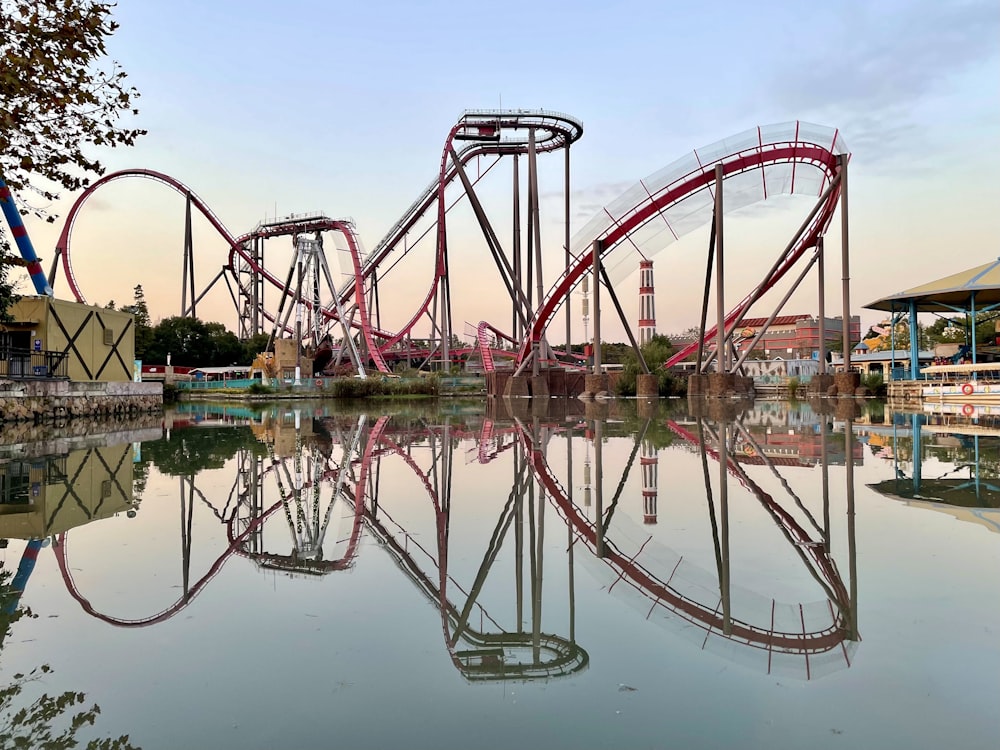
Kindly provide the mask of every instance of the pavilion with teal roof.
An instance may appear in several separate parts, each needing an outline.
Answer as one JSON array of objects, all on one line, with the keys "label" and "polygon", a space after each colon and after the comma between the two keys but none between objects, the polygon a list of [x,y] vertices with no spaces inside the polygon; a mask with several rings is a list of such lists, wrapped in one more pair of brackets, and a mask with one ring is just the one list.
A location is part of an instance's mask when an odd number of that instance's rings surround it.
[{"label": "pavilion with teal roof", "polygon": [[[1000,258],[990,262],[895,294],[865,305],[865,309],[882,310],[892,314],[893,332],[897,316],[908,315],[910,336],[910,379],[917,379],[919,372],[916,317],[919,312],[943,314],[949,313],[968,314],[973,322],[977,313],[987,312],[1000,307]],[[971,338],[971,353],[973,364],[977,362],[976,344],[973,325],[973,334]]]}]

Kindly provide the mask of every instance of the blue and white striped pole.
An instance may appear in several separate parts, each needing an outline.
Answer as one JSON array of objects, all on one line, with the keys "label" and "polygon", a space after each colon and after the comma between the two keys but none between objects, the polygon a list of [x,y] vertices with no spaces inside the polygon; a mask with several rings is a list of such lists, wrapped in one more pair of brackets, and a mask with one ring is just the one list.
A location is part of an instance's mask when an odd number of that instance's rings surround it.
[{"label": "blue and white striped pole", "polygon": [[0,203],[5,217],[36,290],[39,295],[53,296],[53,291],[49,284],[38,259],[16,206],[10,190],[0,174]]}]

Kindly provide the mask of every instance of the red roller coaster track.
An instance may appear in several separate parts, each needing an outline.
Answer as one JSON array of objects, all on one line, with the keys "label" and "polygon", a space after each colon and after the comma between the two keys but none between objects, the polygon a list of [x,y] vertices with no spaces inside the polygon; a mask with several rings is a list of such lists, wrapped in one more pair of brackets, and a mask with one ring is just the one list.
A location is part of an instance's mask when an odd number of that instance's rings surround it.
[{"label": "red roller coaster track", "polygon": [[[304,224],[299,231],[336,231],[345,236],[353,266],[353,280],[338,291],[343,302],[353,302],[358,318],[353,324],[360,329],[377,369],[384,372],[389,371],[382,353],[406,337],[431,307],[438,284],[447,279],[447,248],[445,236],[445,217],[451,206],[446,202],[445,189],[459,177],[465,165],[478,157],[491,156],[498,160],[502,157],[529,153],[529,132],[536,152],[547,152],[566,148],[582,136],[582,124],[568,115],[540,110],[476,110],[465,113],[450,131],[443,150],[438,178],[429,186],[367,258],[362,258],[353,225],[346,220],[329,220]],[[405,255],[411,248],[404,241],[420,220],[432,211],[436,214],[437,240],[433,279],[429,290],[409,320],[395,334],[379,330],[372,324],[366,302],[367,287],[380,267],[393,264],[397,255]],[[264,226],[239,237],[234,237],[205,202],[180,181],[163,173],[145,169],[129,169],[110,174],[96,181],[79,196],[68,213],[56,247],[71,291],[78,301],[86,302],[73,271],[70,249],[72,232],[77,217],[85,202],[98,190],[112,181],[134,177],[148,178],[164,184],[188,198],[231,249],[223,270],[236,278],[237,258],[277,289],[283,286],[278,277],[256,262],[246,248],[252,239],[270,237],[270,231]],[[453,147],[457,140],[472,141],[457,153]],[[331,305],[321,313],[331,319],[337,316]]]},{"label": "red roller coaster track", "polygon": [[[249,252],[250,242],[289,232],[338,232],[344,237],[351,259],[353,279],[337,291],[341,303],[352,311],[349,323],[359,331],[376,369],[387,372],[386,354],[412,333],[419,321],[440,303],[449,305],[446,215],[462,196],[478,201],[471,188],[504,157],[565,149],[582,136],[582,124],[568,115],[538,110],[478,110],[466,112],[448,132],[437,176],[372,252],[364,257],[352,221],[326,218],[274,227],[266,224],[237,237],[233,236],[207,204],[177,179],[149,169],[128,169],[102,177],[80,194],[68,213],[56,247],[70,289],[78,302],[86,300],[73,271],[70,249],[72,231],[78,215],[88,198],[109,182],[137,176],[159,182],[187,197],[231,249],[219,275],[227,272],[245,297],[252,298],[238,270],[241,266],[280,290],[284,284]],[[839,184],[824,193],[825,187],[836,182],[840,154],[847,153],[837,130],[797,122],[758,128],[701,149],[645,178],[598,214],[572,239],[569,263],[535,309],[514,361],[519,366],[543,337],[554,316],[593,265],[593,249],[597,242],[605,264],[622,248],[635,248],[646,258],[711,218],[702,198],[713,191],[715,165],[722,165],[725,184],[739,183],[742,205],[783,193],[818,193],[825,196],[801,237],[776,262],[775,269],[726,314],[725,323],[728,328],[766,291],[774,286],[826,232],[839,198]],[[381,329],[372,322],[368,299],[375,284],[433,230],[435,246],[431,283],[407,321],[394,332]],[[479,324],[477,342],[486,370],[495,369],[494,352],[488,345],[489,331],[510,342],[511,337],[485,322]],[[482,156],[493,160],[472,179],[465,176],[465,166]],[[445,191],[460,178],[464,192],[449,203]],[[694,350],[696,343],[676,353],[666,365],[678,362]],[[329,321],[339,317],[332,302],[319,312]],[[512,279],[507,279],[512,306],[520,305]],[[410,236],[424,220],[431,224],[412,242]],[[761,175],[750,201],[746,184]],[[262,309],[264,317],[274,320],[273,314]],[[457,142],[469,142],[456,152]]]}]

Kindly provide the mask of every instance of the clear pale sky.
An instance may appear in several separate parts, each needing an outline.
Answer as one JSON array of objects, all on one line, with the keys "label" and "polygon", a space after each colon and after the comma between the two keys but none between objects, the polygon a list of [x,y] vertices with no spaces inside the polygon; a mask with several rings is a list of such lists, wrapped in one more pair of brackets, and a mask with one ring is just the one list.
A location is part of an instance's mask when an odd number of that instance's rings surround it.
[{"label": "clear pale sky", "polygon": [[[839,128],[853,154],[850,173],[852,306],[866,325],[880,317],[859,305],[1000,256],[1000,3],[985,2],[675,2],[370,2],[119,0],[115,15],[121,25],[108,49],[141,93],[137,125],[150,131],[134,148],[102,153],[107,168],[148,167],[178,177],[206,201],[235,235],[270,217],[312,211],[354,218],[366,247],[372,248],[436,174],[446,132],[466,108],[501,107],[560,110],[584,121],[584,137],[572,150],[573,230],[631,184],[691,150],[757,125],[798,119]],[[154,318],[177,314],[180,307],[183,200],[164,187],[124,180],[97,193],[85,207],[73,235],[73,268],[90,303],[129,303],[134,284],[142,283]],[[727,224],[727,300],[737,300],[757,282],[811,204],[806,198],[778,198],[776,211],[750,211]],[[456,330],[485,318],[509,329],[509,312],[485,247],[458,210],[452,242]],[[708,229],[676,244],[656,258],[658,331],[673,334],[697,323]],[[546,283],[555,276],[561,251],[562,155],[540,157]],[[417,260],[394,271],[383,304],[387,320],[397,320],[414,308],[428,286],[430,264]],[[224,262],[225,248],[196,218],[195,247],[199,288],[207,283]],[[509,236],[509,165],[483,194],[496,225]],[[199,309],[199,317],[235,324],[229,292],[217,287]],[[29,230],[46,269],[60,226],[29,221]],[[828,313],[840,314],[839,252],[828,261]],[[815,312],[815,282],[808,282],[784,312]],[[637,272],[619,287],[628,315],[637,316]],[[267,263],[279,277],[288,272],[287,248],[269,250]],[[574,338],[580,339],[579,302],[574,302]],[[64,278],[59,277],[56,296],[70,296]],[[839,249],[839,231],[834,230],[826,246]],[[65,199],[51,208],[64,215],[71,202]],[[766,316],[774,305],[754,309]]]}]

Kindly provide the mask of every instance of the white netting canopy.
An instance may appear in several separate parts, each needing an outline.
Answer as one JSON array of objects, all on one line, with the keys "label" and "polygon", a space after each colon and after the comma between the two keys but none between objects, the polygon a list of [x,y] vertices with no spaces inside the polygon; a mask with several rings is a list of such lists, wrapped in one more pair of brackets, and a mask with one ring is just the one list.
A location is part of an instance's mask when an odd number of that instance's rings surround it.
[{"label": "white netting canopy", "polygon": [[576,234],[571,243],[571,251],[577,256],[588,253],[594,240],[606,238],[617,227],[627,222],[657,199],[676,191],[677,196],[644,219],[613,247],[606,247],[604,266],[613,282],[621,281],[635,270],[637,254],[651,259],[680,237],[711,222],[714,205],[714,182],[710,179],[696,189],[684,190],[684,186],[713,173],[716,164],[727,165],[723,187],[724,213],[732,212],[775,195],[790,194],[819,196],[830,182],[830,160],[821,157],[849,153],[837,129],[797,121],[754,128],[693,151],[638,182],[601,210]]}]

